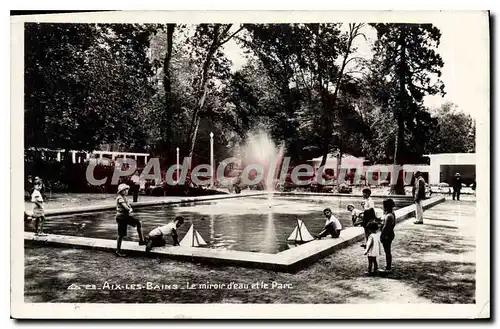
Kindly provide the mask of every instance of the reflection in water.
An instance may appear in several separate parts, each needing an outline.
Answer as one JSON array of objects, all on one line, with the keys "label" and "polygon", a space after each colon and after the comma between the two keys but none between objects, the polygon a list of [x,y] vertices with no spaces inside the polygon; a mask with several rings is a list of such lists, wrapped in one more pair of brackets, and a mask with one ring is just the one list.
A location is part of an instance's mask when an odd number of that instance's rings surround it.
[{"label": "reflection in water", "polygon": [[[136,209],[133,215],[142,221],[145,234],[156,227],[168,223],[180,214],[189,220],[179,230],[179,239],[183,238],[190,226],[189,222],[193,222],[197,230],[208,244],[206,248],[226,249],[274,253],[288,249],[287,239],[296,225],[296,216],[303,220],[312,236],[320,231],[324,223],[323,209],[327,207],[332,208],[344,227],[352,226],[350,215],[345,208],[348,203],[359,204],[360,200],[333,198],[298,198],[274,197],[271,209],[267,197],[261,198],[249,198],[221,200],[216,203],[207,203],[184,207],[175,207],[162,206]],[[116,239],[117,229],[113,210],[99,213],[91,213],[50,217],[46,219],[45,231],[50,234],[73,235],[109,239]],[[138,237],[135,228],[129,228],[127,239],[137,241]],[[33,231],[33,222],[24,228],[29,231]],[[381,207],[381,200],[376,200],[376,207]],[[398,207],[406,205],[398,202]],[[200,220],[201,216],[208,220]]]},{"label": "reflection in water", "polygon": [[215,215],[211,214],[209,215],[210,221],[210,241],[214,241],[215,237]]},{"label": "reflection in water", "polygon": [[276,231],[275,228],[274,219],[274,215],[271,211],[267,214],[266,225],[264,232],[264,237],[262,247],[260,251],[260,252],[269,253],[273,253],[273,251],[277,249]]}]

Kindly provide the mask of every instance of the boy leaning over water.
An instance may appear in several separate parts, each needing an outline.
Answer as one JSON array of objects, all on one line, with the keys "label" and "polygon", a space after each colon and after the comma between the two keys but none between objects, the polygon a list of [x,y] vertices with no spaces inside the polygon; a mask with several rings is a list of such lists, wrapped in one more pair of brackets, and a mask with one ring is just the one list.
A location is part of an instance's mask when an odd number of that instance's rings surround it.
[{"label": "boy leaning over water", "polygon": [[166,245],[167,239],[170,235],[172,237],[174,246],[179,246],[177,230],[180,226],[182,226],[184,222],[184,218],[178,215],[173,221],[165,225],[156,228],[150,231],[150,232],[146,237],[146,252],[150,252],[153,247],[162,247]]},{"label": "boy leaning over water", "polygon": [[355,208],[356,207],[352,204],[348,204],[347,206],[347,210],[351,213],[351,218],[353,226],[360,226],[363,222],[363,211],[360,210]]}]

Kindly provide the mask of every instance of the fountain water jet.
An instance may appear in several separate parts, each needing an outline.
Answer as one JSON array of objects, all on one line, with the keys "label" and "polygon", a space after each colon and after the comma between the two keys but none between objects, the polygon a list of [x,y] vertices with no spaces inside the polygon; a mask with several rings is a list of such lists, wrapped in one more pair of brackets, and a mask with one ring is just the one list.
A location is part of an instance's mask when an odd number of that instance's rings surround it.
[{"label": "fountain water jet", "polygon": [[271,192],[275,190],[275,183],[279,174],[279,170],[284,154],[284,144],[277,146],[267,133],[263,130],[256,130],[258,131],[248,133],[247,137],[244,144],[241,149],[241,155],[242,167],[244,168],[249,165],[258,165],[262,170],[263,184],[267,192],[268,190],[268,199],[272,200],[272,194]]}]

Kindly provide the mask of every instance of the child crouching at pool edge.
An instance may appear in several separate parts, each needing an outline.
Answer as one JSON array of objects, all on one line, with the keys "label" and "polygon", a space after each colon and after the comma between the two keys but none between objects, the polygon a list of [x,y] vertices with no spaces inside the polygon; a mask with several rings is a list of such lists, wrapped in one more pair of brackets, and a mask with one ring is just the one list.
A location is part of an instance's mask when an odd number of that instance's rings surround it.
[{"label": "child crouching at pool edge", "polygon": [[352,204],[348,204],[347,206],[347,210],[351,213],[351,217],[353,226],[358,226],[362,225],[363,221],[363,211],[360,210],[355,208],[356,207]]},{"label": "child crouching at pool edge", "polygon": [[153,247],[161,247],[166,245],[166,239],[170,236],[172,237],[174,246],[178,246],[179,244],[177,230],[184,222],[184,217],[178,216],[171,222],[163,226],[160,226],[150,231],[146,239],[146,252],[150,252]]}]

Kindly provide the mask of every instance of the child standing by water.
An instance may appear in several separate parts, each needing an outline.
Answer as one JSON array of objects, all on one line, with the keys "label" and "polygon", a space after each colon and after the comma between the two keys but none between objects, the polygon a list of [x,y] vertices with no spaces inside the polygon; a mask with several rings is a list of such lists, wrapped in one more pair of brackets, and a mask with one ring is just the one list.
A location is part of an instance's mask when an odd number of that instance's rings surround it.
[{"label": "child standing by water", "polygon": [[382,250],[380,239],[380,233],[378,233],[378,225],[374,222],[372,222],[367,225],[367,228],[370,233],[366,245],[365,253],[364,254],[368,256],[368,261],[369,265],[367,274],[371,276],[374,275],[378,272],[378,268],[377,257],[381,255],[381,248]]},{"label": "child standing by water", "polygon": [[31,196],[31,200],[33,204],[33,212],[32,217],[35,218],[35,235],[43,235],[43,225],[45,220],[44,213],[44,207],[43,202],[44,204],[43,198],[41,192],[42,184],[35,184],[33,192]]},{"label": "child standing by water", "polygon": [[133,211],[132,207],[130,206],[126,197],[130,188],[127,184],[120,184],[118,187],[116,203],[116,221],[118,225],[118,233],[116,255],[121,257],[126,256],[121,253],[121,246],[123,238],[127,235],[127,230],[129,225],[137,228],[137,232],[139,236],[139,245],[144,245],[146,244],[143,237],[142,230],[142,223],[131,215]]},{"label": "child standing by water", "polygon": [[384,213],[384,220],[380,236],[381,242],[383,246],[386,257],[386,272],[391,272],[392,268],[392,259],[391,244],[395,237],[394,229],[396,224],[396,218],[394,212],[395,202],[391,199],[387,199],[383,201]]},{"label": "child standing by water", "polygon": [[[370,234],[369,230],[367,228],[368,224],[376,219],[374,203],[372,198],[371,197],[371,191],[369,188],[365,188],[362,192],[363,196],[362,206],[364,211],[363,214],[363,223],[360,225],[364,227],[365,237],[365,241],[367,241]],[[366,247],[366,243],[361,245],[363,248]]]}]

